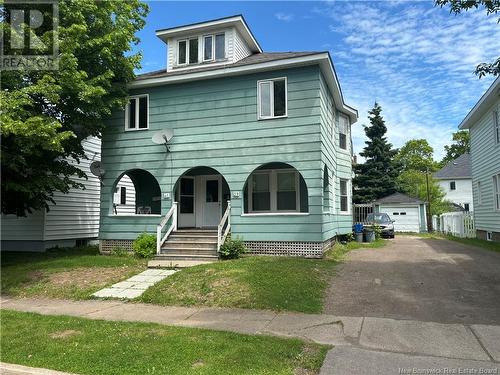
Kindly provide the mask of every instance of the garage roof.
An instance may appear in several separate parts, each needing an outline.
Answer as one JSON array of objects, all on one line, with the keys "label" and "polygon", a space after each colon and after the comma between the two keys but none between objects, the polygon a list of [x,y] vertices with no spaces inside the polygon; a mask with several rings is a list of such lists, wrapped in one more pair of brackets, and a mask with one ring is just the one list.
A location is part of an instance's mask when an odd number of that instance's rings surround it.
[{"label": "garage roof", "polygon": [[408,195],[401,193],[398,192],[382,198],[373,202],[376,204],[389,203],[405,204],[403,203],[421,204],[425,203],[425,202],[419,199],[410,197]]}]

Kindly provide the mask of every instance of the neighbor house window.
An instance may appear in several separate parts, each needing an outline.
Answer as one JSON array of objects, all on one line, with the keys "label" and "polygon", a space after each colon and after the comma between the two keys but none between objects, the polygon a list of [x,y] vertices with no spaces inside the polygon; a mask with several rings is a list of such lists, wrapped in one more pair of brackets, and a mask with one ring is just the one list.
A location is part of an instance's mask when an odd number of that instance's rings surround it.
[{"label": "neighbor house window", "polygon": [[342,149],[347,150],[347,144],[349,128],[349,120],[347,116],[341,115],[339,117],[339,147]]},{"label": "neighbor house window", "polygon": [[470,209],[470,204],[468,203],[464,203],[464,210],[468,212]]},{"label": "neighbor house window", "polygon": [[129,98],[129,102],[126,107],[125,114],[125,124],[126,130],[136,130],[147,129],[149,126],[149,95],[140,95],[138,96],[134,96]]},{"label": "neighbor house window", "polygon": [[126,205],[126,187],[121,187],[120,190],[120,204],[124,205],[125,203]]},{"label": "neighbor house window", "polygon": [[199,62],[198,51],[198,38],[193,38],[186,40],[182,40],[178,42],[178,59],[177,61],[178,65],[184,65],[188,63],[191,64],[195,64]]},{"label": "neighbor house window", "polygon": [[248,188],[249,202],[249,212],[300,212],[300,194],[299,173],[294,170],[280,169],[274,170],[254,172],[251,176]]},{"label": "neighbor house window", "polygon": [[494,206],[496,210],[500,210],[500,173],[494,176],[493,175],[493,180],[494,202]]},{"label": "neighbor house window", "polygon": [[493,111],[493,117],[494,135],[495,143],[498,144],[500,144],[500,112],[497,111]]},{"label": "neighbor house window", "polygon": [[340,179],[340,211],[343,212],[348,212],[349,210],[348,200],[349,200],[348,184],[348,180],[344,179]]},{"label": "neighbor house window", "polygon": [[450,190],[456,190],[456,183],[455,181],[451,181],[450,184]]},{"label": "neighbor house window", "polygon": [[283,117],[287,116],[287,82],[286,78],[277,78],[277,79],[258,81],[258,114],[260,119],[266,119]]}]

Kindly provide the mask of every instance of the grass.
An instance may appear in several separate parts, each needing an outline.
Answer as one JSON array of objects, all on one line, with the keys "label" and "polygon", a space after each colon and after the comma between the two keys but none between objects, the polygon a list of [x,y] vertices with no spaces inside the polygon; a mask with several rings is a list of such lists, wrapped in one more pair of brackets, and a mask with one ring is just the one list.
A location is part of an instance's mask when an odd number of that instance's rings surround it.
[{"label": "grass", "polygon": [[91,294],[104,287],[129,277],[145,269],[146,261],[130,256],[100,255],[97,246],[87,246],[83,247],[53,249],[43,253],[1,252],[1,288],[2,294],[20,297],[40,297],[78,299],[90,298]]},{"label": "grass", "polygon": [[287,257],[255,256],[203,265],[182,270],[151,287],[137,299],[143,302],[164,305],[199,306],[197,305],[222,307],[295,311],[307,313],[322,313],[325,291],[335,273],[335,267],[347,252],[355,248],[382,247],[386,241],[379,240],[373,243],[364,245],[351,242],[346,245],[336,244],[327,254],[324,259],[310,259]]},{"label": "grass", "polygon": [[35,367],[40,367],[81,374],[278,374],[317,374],[328,350],[327,346],[304,342],[298,339],[281,338],[266,336],[254,336],[232,333],[180,327],[172,327],[149,323],[113,322],[62,316],[50,316],[2,310],[2,328],[1,332],[2,346],[2,361]]},{"label": "grass", "polygon": [[465,245],[479,247],[488,250],[493,251],[500,252],[500,243],[492,241],[488,241],[476,238],[463,238],[457,237],[450,235],[446,235],[438,233],[418,233],[416,234],[412,234],[423,238],[436,239],[440,240],[445,239],[461,243]]},{"label": "grass", "polygon": [[380,248],[386,245],[387,241],[383,239],[378,239],[373,242],[367,243],[360,243],[353,241],[345,243],[337,242],[331,249],[327,251],[325,255],[325,259],[329,259],[337,261],[341,261],[345,259],[346,254],[352,250],[367,248]]}]

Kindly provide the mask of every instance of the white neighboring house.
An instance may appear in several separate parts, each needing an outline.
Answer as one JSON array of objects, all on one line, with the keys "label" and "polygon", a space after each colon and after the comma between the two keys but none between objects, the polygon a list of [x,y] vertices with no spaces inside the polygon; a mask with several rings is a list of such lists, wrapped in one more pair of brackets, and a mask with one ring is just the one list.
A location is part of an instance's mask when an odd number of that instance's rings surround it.
[{"label": "white neighboring house", "polygon": [[446,195],[445,194],[445,199],[460,207],[465,211],[473,211],[472,175],[471,162],[470,154],[464,154],[449,163],[433,175]]},{"label": "white neighboring house", "polygon": [[131,215],[136,214],[136,195],[135,188],[133,182],[129,176],[126,173],[120,180],[117,184],[113,198],[113,202],[114,206],[115,214],[120,215]]},{"label": "white neighboring house", "polygon": [[55,246],[66,247],[97,240],[99,228],[100,200],[100,180],[90,172],[90,163],[100,160],[101,152],[101,140],[93,137],[84,140],[82,144],[88,159],[81,159],[79,166],[87,175],[88,179],[74,178],[85,185],[85,190],[73,189],[67,194],[59,192],[54,193],[54,200],[56,204],[50,204],[50,211],[38,211],[25,217],[18,217],[14,215],[1,215],[1,251],[27,251],[40,252]]},{"label": "white neighboring house", "polygon": [[380,199],[373,202],[374,206],[374,211],[378,213],[387,213],[394,222],[394,228],[395,232],[413,232],[418,233],[427,231],[427,227],[426,206],[425,202],[415,198],[413,198],[401,193],[395,193]]}]

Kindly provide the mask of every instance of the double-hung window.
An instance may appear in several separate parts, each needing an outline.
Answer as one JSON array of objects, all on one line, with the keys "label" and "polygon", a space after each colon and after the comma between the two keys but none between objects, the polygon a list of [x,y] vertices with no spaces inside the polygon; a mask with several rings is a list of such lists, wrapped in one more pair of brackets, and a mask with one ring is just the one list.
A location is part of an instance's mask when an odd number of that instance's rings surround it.
[{"label": "double-hung window", "polygon": [[126,107],[125,114],[125,128],[127,131],[148,129],[149,125],[149,96],[146,94],[144,95],[133,96],[129,98],[129,102]]},{"label": "double-hung window", "polygon": [[220,60],[225,59],[225,33],[213,35],[207,35],[203,37],[203,61],[207,61]]},{"label": "double-hung window", "polygon": [[349,191],[348,180],[346,179],[340,179],[340,211],[345,213],[349,212]]},{"label": "double-hung window", "polygon": [[344,115],[340,115],[339,118],[339,147],[342,149],[346,150],[348,149],[348,145],[347,140],[348,142],[349,128],[349,121],[348,117]]},{"label": "double-hung window", "polygon": [[450,190],[456,190],[456,183],[455,181],[451,181],[450,184]]},{"label": "double-hung window", "polygon": [[183,40],[178,41],[177,63],[178,65],[195,64],[199,62],[198,53],[198,37],[194,38]]},{"label": "double-hung window", "polygon": [[278,118],[287,116],[287,78],[277,78],[275,79],[258,81],[257,90],[258,88],[258,119],[267,119]]},{"label": "double-hung window", "polygon": [[500,210],[500,173],[493,176],[493,194],[494,207],[496,210]]},{"label": "double-hung window", "polygon": [[500,112],[498,111],[493,111],[493,119],[494,135],[494,139],[496,145],[500,144]]},{"label": "double-hung window", "polygon": [[250,182],[248,187],[249,205],[249,212],[254,213],[293,212],[300,212],[300,192],[299,175],[297,171],[285,169],[279,169],[277,170],[265,170],[254,172],[250,177]]}]

